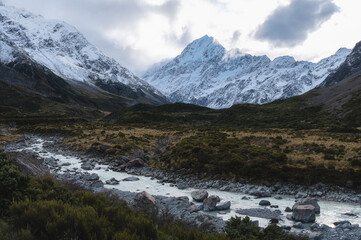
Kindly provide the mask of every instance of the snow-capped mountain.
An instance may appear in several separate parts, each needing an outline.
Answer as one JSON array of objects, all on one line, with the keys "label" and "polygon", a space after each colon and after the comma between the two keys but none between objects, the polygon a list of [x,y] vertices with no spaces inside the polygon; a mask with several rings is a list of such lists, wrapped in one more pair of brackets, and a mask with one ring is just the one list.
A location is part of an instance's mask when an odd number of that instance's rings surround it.
[{"label": "snow-capped mountain", "polygon": [[2,64],[8,64],[14,62],[19,52],[26,55],[33,61],[49,69],[57,75],[68,81],[77,81],[84,82],[92,86],[96,85],[110,92],[117,94],[125,86],[129,91],[129,88],[137,94],[149,99],[156,103],[163,103],[167,101],[165,97],[157,90],[122,66],[113,59],[106,56],[94,46],[88,42],[86,38],[74,27],[62,21],[44,19],[42,16],[32,14],[22,9],[6,6],[0,4],[0,60]]},{"label": "snow-capped mountain", "polygon": [[260,104],[301,94],[319,85],[326,77],[343,63],[351,50],[342,48],[333,55],[316,63],[304,61],[295,61],[294,57],[286,56],[278,57],[272,61],[266,56],[255,56],[244,54],[237,49],[227,50],[213,38],[207,35],[192,42],[184,49],[182,53],[172,60],[152,68],[143,75],[144,79],[157,88],[173,102],[183,102],[196,104],[213,108],[226,108],[238,103],[255,103]]}]

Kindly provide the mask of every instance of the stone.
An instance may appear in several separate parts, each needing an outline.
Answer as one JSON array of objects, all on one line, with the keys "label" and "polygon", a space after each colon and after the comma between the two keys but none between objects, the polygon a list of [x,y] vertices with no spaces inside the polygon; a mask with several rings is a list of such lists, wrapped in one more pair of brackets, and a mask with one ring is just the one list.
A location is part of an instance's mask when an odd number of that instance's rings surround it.
[{"label": "stone", "polygon": [[65,163],[64,163],[60,166],[70,166],[72,164],[68,162]]},{"label": "stone", "polygon": [[274,199],[279,200],[281,200],[284,199],[280,196],[275,196]]},{"label": "stone", "polygon": [[285,210],[285,212],[292,212],[292,209],[290,207],[286,207]]},{"label": "stone", "polygon": [[211,195],[211,196],[207,197],[209,198],[204,199],[203,204],[204,211],[213,211],[217,210],[216,206],[218,201],[218,196]]},{"label": "stone", "polygon": [[130,177],[128,177],[121,180],[123,181],[136,181],[141,180],[137,177],[132,176]]},{"label": "stone", "polygon": [[283,229],[288,231],[291,230],[291,226],[285,225],[284,225],[280,227],[284,228]]},{"label": "stone", "polygon": [[303,222],[297,222],[292,226],[295,228],[299,229],[303,229],[304,227],[302,223]]},{"label": "stone", "polygon": [[226,201],[228,202],[223,202],[217,205],[216,206],[216,210],[222,211],[230,209],[231,203],[230,201]]},{"label": "stone", "polygon": [[272,204],[267,200],[261,200],[259,203],[260,206],[269,206]]},{"label": "stone", "polygon": [[87,175],[85,176],[85,180],[88,181],[95,181],[99,180],[99,176],[97,174],[93,173],[89,175]]},{"label": "stone", "polygon": [[279,223],[279,220],[277,219],[272,219],[268,222],[270,222],[270,224],[275,224]]},{"label": "stone", "polygon": [[199,202],[203,202],[208,196],[208,192],[205,190],[195,190],[197,191],[193,191],[191,194],[192,197],[194,201]]},{"label": "stone", "polygon": [[250,198],[246,196],[245,196],[240,199],[242,200],[250,200]]},{"label": "stone", "polygon": [[137,194],[136,195],[133,200],[133,205],[137,208],[146,210],[150,210],[156,208],[156,199],[151,195],[147,192],[144,191]]},{"label": "stone", "polygon": [[87,162],[82,164],[81,163],[81,168],[85,170],[92,170],[94,166],[91,164]]},{"label": "stone", "polygon": [[126,164],[126,167],[131,168],[135,167],[135,168],[144,166],[144,161],[142,159],[138,158],[134,159],[130,161]]},{"label": "stone", "polygon": [[311,205],[299,205],[293,208],[292,219],[296,221],[300,221],[306,223],[310,223],[314,222],[316,218],[315,215],[315,207]]},{"label": "stone", "polygon": [[198,206],[193,204],[194,205],[189,206],[187,210],[191,213],[197,212],[200,211],[199,207]]},{"label": "stone", "polygon": [[347,212],[349,213],[345,213],[341,214],[344,215],[352,217],[358,218],[358,215],[353,213]]},{"label": "stone", "polygon": [[307,194],[303,192],[298,192],[295,196],[296,199],[302,198],[306,198],[307,196]]},{"label": "stone", "polygon": [[345,223],[350,224],[350,222],[348,221],[338,221],[333,223],[337,228],[337,226],[345,224]]},{"label": "stone", "polygon": [[114,178],[110,178],[112,179],[106,181],[106,184],[111,185],[118,185],[119,183],[119,181]]},{"label": "stone", "polygon": [[310,205],[314,206],[315,210],[315,213],[318,214],[320,213],[320,207],[316,200],[308,197],[306,198],[304,198],[297,201],[294,205],[292,209],[293,209],[297,206],[302,205]]},{"label": "stone", "polygon": [[182,190],[188,188],[188,185],[185,183],[178,183],[177,186],[178,189]]},{"label": "stone", "polygon": [[270,205],[270,208],[279,208],[279,206],[277,205]]},{"label": "stone", "polygon": [[314,223],[310,225],[310,229],[314,231],[319,229],[320,227],[318,223]]}]

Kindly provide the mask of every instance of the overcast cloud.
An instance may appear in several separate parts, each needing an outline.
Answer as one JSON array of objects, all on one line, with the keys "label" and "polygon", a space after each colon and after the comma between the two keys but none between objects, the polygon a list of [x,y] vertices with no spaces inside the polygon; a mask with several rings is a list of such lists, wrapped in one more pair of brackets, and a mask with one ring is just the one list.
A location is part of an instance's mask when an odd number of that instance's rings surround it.
[{"label": "overcast cloud", "polygon": [[316,30],[335,13],[339,11],[339,7],[334,4],[332,0],[292,0],[290,4],[285,6],[281,6],[268,16],[266,20],[259,28],[255,34],[255,37],[261,40],[265,40],[276,46],[282,46],[292,47],[306,40],[309,33]]},{"label": "overcast cloud", "polygon": [[62,20],[74,26],[92,43],[107,55],[114,58],[122,65],[139,74],[151,65],[164,59],[172,58],[179,54],[190,42],[206,34],[212,36],[226,48],[240,48],[242,52],[254,55],[267,55],[272,58],[282,55],[292,55],[298,60],[308,60],[315,61],[333,54],[341,47],[352,48],[356,42],[361,41],[361,32],[354,29],[361,29],[361,16],[358,11],[361,7],[361,1],[328,0],[179,0],[2,0],[5,4],[23,8],[36,14],[42,14],[45,18]]}]

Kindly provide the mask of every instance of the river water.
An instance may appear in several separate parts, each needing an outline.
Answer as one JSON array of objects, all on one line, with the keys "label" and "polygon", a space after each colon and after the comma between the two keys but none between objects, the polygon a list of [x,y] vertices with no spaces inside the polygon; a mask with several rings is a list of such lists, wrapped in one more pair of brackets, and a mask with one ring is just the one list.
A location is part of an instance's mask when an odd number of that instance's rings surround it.
[{"label": "river water", "polygon": [[[69,172],[74,173],[81,172],[97,173],[103,183],[112,178],[119,180],[129,177],[134,176],[124,172],[115,172],[111,170],[105,165],[96,165],[93,170],[89,171],[81,169],[81,159],[76,157],[63,155],[58,153],[49,152],[42,146],[46,141],[37,137],[36,141],[25,148],[18,150],[29,150],[38,153],[41,158],[48,158],[52,157],[59,160],[58,165],[66,164],[71,164],[67,166],[62,166],[58,174]],[[118,189],[124,191],[137,192],[146,191],[153,195],[170,196],[174,197],[187,196],[191,201],[191,192],[196,189],[190,188],[181,190],[176,187],[171,186],[167,183],[160,183],[155,179],[143,176],[137,176],[140,181],[120,181],[118,185],[104,185],[105,188],[112,189]],[[333,223],[337,221],[345,220],[349,221],[353,224],[357,224],[361,225],[361,218],[344,215],[344,213],[352,213],[361,216],[361,208],[359,204],[328,201],[318,201],[322,212],[316,216],[316,222],[320,224],[325,224],[334,227]],[[226,220],[236,215],[243,216],[235,213],[236,209],[262,208],[258,204],[261,199],[255,199],[253,196],[236,192],[220,191],[216,189],[206,189],[210,195],[216,195],[220,197],[222,201],[231,201],[231,210],[223,212],[214,212],[210,213]],[[278,205],[283,215],[281,218],[280,225],[288,225],[292,226],[293,222],[286,219],[288,213],[284,212],[286,207],[292,207],[296,199],[292,196],[287,196],[277,195],[283,198],[279,200],[272,197],[262,199],[269,200],[272,205]],[[261,226],[266,226],[270,220],[260,218],[250,217],[254,220],[258,220]],[[245,196],[250,198],[250,200],[241,200]]]}]

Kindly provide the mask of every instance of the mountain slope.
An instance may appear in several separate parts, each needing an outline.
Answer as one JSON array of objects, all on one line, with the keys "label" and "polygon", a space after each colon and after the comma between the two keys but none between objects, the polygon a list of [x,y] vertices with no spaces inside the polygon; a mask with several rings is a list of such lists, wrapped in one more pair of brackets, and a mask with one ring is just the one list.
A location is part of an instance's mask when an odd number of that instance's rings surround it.
[{"label": "mountain slope", "polygon": [[357,75],[361,73],[361,42],[358,42],[355,46],[352,51],[347,57],[344,63],[343,62],[337,70],[337,71],[329,75],[320,86],[321,87],[327,87],[332,86],[339,82],[340,81],[353,76]]},{"label": "mountain slope", "polygon": [[342,63],[351,51],[347,49],[340,49],[336,54],[324,59],[317,63],[302,61],[297,61],[292,57],[288,56],[278,57],[272,61],[266,56],[253,56],[248,54],[244,55],[239,50],[235,49],[228,51],[211,37],[206,35],[188,45],[179,56],[161,66],[152,68],[143,75],[144,79],[157,88],[174,102],[183,102],[196,104],[213,108],[226,108],[238,103],[254,103],[261,104],[302,94],[322,83],[324,79]]},{"label": "mountain slope", "polygon": [[112,93],[135,99],[139,99],[141,103],[145,98],[147,103],[160,104],[167,102],[166,98],[158,91],[123,67],[114,60],[106,56],[86,40],[84,36],[73,27],[63,22],[54,20],[47,20],[40,16],[37,16],[24,10],[6,6],[0,6],[0,61],[4,64],[12,64],[18,53],[25,55],[34,62],[47,68],[62,78],[67,81],[72,81],[83,82],[90,86],[98,86]]}]

